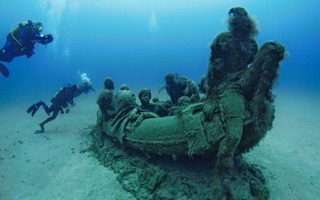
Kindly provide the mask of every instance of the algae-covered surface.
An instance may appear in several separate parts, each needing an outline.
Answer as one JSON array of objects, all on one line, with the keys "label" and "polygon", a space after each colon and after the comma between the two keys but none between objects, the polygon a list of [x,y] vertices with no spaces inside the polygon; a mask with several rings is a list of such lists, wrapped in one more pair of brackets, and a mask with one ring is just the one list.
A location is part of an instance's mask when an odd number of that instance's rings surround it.
[{"label": "algae-covered surface", "polygon": [[[212,183],[213,170],[214,164],[213,159],[200,157],[193,158],[187,157],[177,157],[161,156],[153,154],[145,154],[130,148],[126,148],[108,137],[104,139],[104,147],[92,146],[101,164],[114,171],[117,175],[117,179],[125,190],[133,194],[138,199],[217,199],[212,192],[215,186]],[[242,185],[243,179],[250,179],[253,183],[258,176],[264,183],[265,181],[258,167],[248,165],[239,159],[239,170],[242,170],[243,177],[236,176],[224,181],[228,181],[237,188],[237,200],[243,197],[252,198],[243,192],[243,189],[247,190],[250,185]],[[266,199],[270,193],[263,185],[258,188],[251,188],[252,191],[261,193],[262,187],[264,194],[259,194],[261,199]],[[255,179],[249,176],[253,171],[256,175]]]}]

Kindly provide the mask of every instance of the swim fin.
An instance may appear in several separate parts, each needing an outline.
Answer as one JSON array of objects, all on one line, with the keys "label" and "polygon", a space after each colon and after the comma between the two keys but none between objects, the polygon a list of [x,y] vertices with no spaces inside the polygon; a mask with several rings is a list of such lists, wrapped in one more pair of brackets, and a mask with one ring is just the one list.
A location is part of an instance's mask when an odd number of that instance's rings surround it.
[{"label": "swim fin", "polygon": [[1,62],[0,65],[0,72],[6,77],[10,76],[9,75],[9,72],[5,65],[4,66]]},{"label": "swim fin", "polygon": [[29,113],[35,109],[35,105],[34,107],[35,104],[31,105],[27,110],[27,113]]},{"label": "swim fin", "polygon": [[34,104],[27,109],[27,112],[32,114],[31,115],[33,118],[34,114],[38,111],[39,106],[37,105],[39,103],[37,103],[35,104]]}]

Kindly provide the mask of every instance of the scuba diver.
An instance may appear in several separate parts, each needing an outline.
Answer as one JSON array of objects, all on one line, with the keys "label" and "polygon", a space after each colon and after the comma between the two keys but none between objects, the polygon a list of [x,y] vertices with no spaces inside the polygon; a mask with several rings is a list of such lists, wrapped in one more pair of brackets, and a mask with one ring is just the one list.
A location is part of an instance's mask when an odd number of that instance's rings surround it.
[{"label": "scuba diver", "polygon": [[[18,26],[11,30],[7,36],[7,40],[4,46],[0,51],[0,61],[6,62],[10,62],[16,57],[26,55],[27,58],[30,58],[34,53],[34,49],[35,43],[39,43],[44,45],[52,42],[54,37],[50,34],[44,35],[41,34],[43,28],[41,22],[34,22],[29,20],[26,22],[21,22]],[[9,77],[9,72],[7,68],[0,62],[0,71],[5,77]]]},{"label": "scuba diver", "polygon": [[78,90],[76,96],[76,97],[82,95],[80,94],[85,93],[87,95],[89,92],[90,91],[96,92],[95,91],[93,88],[91,83],[87,82],[82,82],[78,84]]},{"label": "scuba diver", "polygon": [[92,86],[91,80],[90,79],[87,75],[86,73],[83,73],[79,76],[81,76],[81,80],[83,80],[81,82],[77,84],[78,89],[76,95],[76,97],[81,95],[83,93],[87,94],[86,95],[91,91],[95,92],[95,90]]},{"label": "scuba diver", "polygon": [[[55,94],[51,100],[52,105],[49,108],[42,100],[30,106],[27,110],[28,113],[31,113],[32,118],[42,105],[45,111],[50,117],[48,118],[44,121],[39,124],[41,130],[39,130],[35,131],[35,135],[37,133],[42,133],[45,131],[44,126],[47,123],[55,119],[59,113],[64,114],[64,112],[69,113],[68,104],[71,104],[73,107],[75,104],[73,100],[73,99],[76,95],[78,89],[76,85],[72,85],[70,86],[66,86],[59,89]],[[65,111],[62,109],[67,108]],[[53,114],[50,116],[51,112]]]}]

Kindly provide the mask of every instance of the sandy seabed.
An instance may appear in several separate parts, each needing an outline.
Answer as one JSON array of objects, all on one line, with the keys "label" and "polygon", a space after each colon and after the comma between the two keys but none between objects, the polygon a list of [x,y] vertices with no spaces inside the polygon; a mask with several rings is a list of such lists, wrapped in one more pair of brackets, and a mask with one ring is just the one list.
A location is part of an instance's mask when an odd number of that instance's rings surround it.
[{"label": "sandy seabed", "polygon": [[[98,160],[89,152],[85,151],[90,144],[84,136],[90,131],[90,127],[96,122],[96,116],[97,106],[95,102],[97,94],[89,94],[88,97],[82,96],[75,99],[76,106],[72,107],[69,114],[58,115],[57,119],[47,124],[45,134],[34,134],[40,122],[44,120],[47,116],[43,110],[39,110],[33,118],[25,111],[33,102],[8,105],[0,108],[0,199],[7,200],[70,199],[97,200],[101,199],[116,200],[135,199],[132,195],[124,190],[117,180],[116,175],[110,170],[99,164]],[[259,165],[268,182],[271,194],[270,199],[283,199],[300,200],[317,199],[320,195],[320,96],[308,96],[279,93],[276,99],[276,117],[273,128],[256,148],[245,156],[249,162]]]}]

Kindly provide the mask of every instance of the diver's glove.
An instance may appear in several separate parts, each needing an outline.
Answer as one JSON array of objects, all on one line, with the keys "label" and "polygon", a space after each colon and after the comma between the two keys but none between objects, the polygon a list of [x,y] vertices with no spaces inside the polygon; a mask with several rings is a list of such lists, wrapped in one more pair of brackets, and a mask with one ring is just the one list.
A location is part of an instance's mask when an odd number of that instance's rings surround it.
[{"label": "diver's glove", "polygon": [[39,43],[43,44],[47,44],[52,42],[53,41],[53,37],[52,34],[49,34],[42,36],[39,41]]}]

